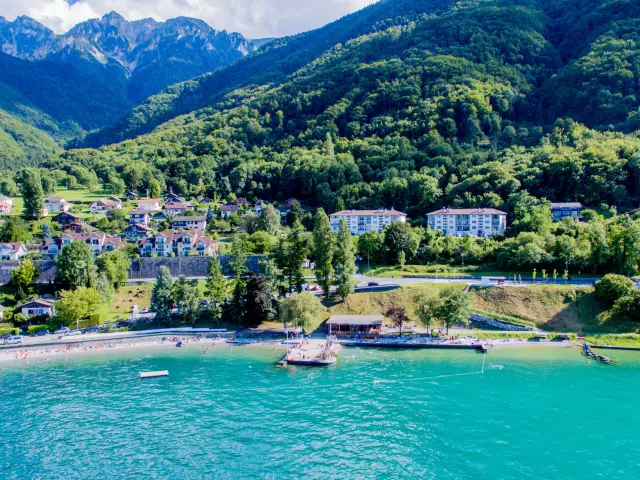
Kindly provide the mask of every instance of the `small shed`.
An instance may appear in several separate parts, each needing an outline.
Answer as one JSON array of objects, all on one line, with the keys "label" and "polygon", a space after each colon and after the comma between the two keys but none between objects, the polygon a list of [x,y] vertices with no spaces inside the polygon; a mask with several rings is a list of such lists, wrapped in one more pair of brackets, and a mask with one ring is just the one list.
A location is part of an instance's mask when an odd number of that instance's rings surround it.
[{"label": "small shed", "polygon": [[383,315],[332,315],[327,322],[330,335],[335,335],[339,337],[351,337],[358,336],[365,338],[377,337],[381,334],[384,317]]}]

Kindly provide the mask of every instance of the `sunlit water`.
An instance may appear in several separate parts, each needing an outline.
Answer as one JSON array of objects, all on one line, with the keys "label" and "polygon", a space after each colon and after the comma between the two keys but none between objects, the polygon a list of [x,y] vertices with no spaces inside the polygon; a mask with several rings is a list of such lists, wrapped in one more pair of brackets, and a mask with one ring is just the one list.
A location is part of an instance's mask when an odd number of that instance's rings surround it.
[{"label": "sunlit water", "polygon": [[[539,479],[640,478],[640,354],[622,352],[611,355],[621,361],[620,366],[589,365],[576,349],[533,349],[493,351],[488,354],[484,374],[458,375],[480,371],[483,355],[474,352],[342,350],[336,367],[283,369],[273,367],[282,354],[263,347],[213,348],[207,358],[197,350],[145,353],[138,351],[120,352],[116,356],[33,362],[29,366],[13,364],[0,366],[0,408],[2,413],[0,478],[28,478],[101,479],[124,478],[300,478]],[[138,371],[166,370],[170,377],[140,381]]]}]

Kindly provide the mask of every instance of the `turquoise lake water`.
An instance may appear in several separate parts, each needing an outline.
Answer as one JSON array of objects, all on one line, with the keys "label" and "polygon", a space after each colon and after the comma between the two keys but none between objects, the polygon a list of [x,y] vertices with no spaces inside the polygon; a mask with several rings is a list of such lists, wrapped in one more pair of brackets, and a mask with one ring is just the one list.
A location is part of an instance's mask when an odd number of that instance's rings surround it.
[{"label": "turquoise lake water", "polygon": [[[273,368],[282,353],[259,347],[216,347],[207,358],[196,349],[154,353],[131,350],[107,357],[90,357],[0,366],[0,408],[3,426],[0,430],[0,478],[52,478],[77,479],[148,478],[286,479],[292,478],[543,479],[640,478],[640,354],[620,352],[610,355],[622,362],[618,366],[588,365],[586,359],[573,349],[530,349],[490,351],[486,359],[485,374],[478,374],[484,357],[476,352],[342,350],[336,367],[284,369]],[[170,370],[168,378],[139,380],[138,371]]]}]

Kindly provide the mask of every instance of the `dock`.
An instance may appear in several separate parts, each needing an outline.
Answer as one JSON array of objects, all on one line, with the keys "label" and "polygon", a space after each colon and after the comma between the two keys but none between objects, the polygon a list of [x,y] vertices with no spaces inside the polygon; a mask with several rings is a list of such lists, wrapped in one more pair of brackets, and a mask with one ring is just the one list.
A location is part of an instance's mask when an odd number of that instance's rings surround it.
[{"label": "dock", "polygon": [[310,344],[307,339],[306,343],[302,342],[294,346],[290,347],[284,357],[278,362],[278,366],[286,366],[291,365],[296,366],[328,366],[337,363],[337,350],[339,346],[335,340],[335,337],[328,337],[326,341],[321,343],[315,342]]},{"label": "dock", "polygon": [[169,375],[168,369],[164,371],[148,372],[140,372],[140,375],[139,373],[141,379],[152,378],[165,377]]}]

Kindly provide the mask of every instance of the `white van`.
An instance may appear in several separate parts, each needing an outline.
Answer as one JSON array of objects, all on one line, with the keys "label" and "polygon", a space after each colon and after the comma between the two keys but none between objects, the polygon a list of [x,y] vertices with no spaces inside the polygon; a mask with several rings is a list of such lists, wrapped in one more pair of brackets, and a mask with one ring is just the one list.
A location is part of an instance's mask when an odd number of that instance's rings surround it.
[{"label": "white van", "polygon": [[4,342],[5,345],[18,344],[22,343],[22,337],[20,336],[10,336],[6,338]]}]

